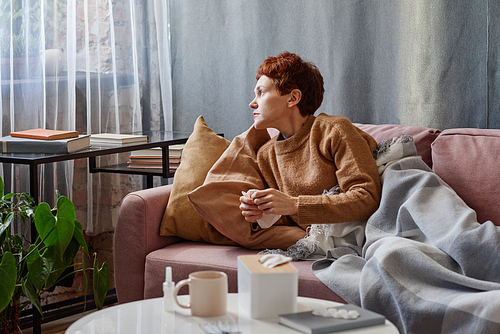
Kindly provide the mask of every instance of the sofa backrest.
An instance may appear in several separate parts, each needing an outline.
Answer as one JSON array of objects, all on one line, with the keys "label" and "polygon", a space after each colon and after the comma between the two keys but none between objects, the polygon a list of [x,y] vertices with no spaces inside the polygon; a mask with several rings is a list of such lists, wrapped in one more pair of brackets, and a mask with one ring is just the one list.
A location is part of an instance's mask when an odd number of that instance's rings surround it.
[{"label": "sofa backrest", "polygon": [[370,135],[379,143],[402,134],[408,134],[412,136],[416,146],[417,152],[422,158],[433,170],[438,175],[457,192],[457,193],[477,214],[478,221],[482,223],[489,220],[500,227],[500,208],[498,204],[500,197],[500,175],[498,171],[500,164],[500,130],[490,129],[477,129],[467,128],[449,129],[442,132],[437,129],[423,127],[385,124],[381,125],[363,124],[355,123],[355,125]]},{"label": "sofa backrest", "polygon": [[353,123],[359,128],[369,134],[379,143],[402,134],[408,134],[412,136],[417,149],[417,153],[433,170],[439,176],[456,191],[459,196],[477,213],[478,221],[482,223],[489,220],[500,227],[500,174],[498,170],[500,166],[500,130],[491,129],[458,128],[441,131],[437,129],[415,126],[407,126],[395,124],[386,124],[380,125]]},{"label": "sofa backrest", "polygon": [[462,128],[444,130],[432,144],[432,151],[433,169],[446,183],[450,185],[467,204],[476,211],[479,223],[490,220],[495,224],[500,226],[500,175],[499,171],[500,161],[500,130],[490,129],[481,129]]},{"label": "sofa backrest", "polygon": [[370,135],[379,143],[398,136],[402,134],[407,134],[412,136],[417,150],[417,154],[421,156],[424,162],[430,167],[432,167],[431,144],[438,136],[441,130],[424,127],[414,126],[407,126],[395,124],[390,124],[378,125],[354,123],[354,125]]}]

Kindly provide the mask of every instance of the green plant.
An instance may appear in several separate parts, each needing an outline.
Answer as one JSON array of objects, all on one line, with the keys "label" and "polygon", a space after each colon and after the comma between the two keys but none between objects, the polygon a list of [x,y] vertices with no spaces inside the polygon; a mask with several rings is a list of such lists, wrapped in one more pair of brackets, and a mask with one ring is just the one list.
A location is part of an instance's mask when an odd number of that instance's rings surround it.
[{"label": "green plant", "polygon": [[[109,285],[109,267],[105,261],[99,269],[97,258],[95,253],[93,268],[85,268],[84,263],[75,264],[74,260],[81,246],[84,255],[89,256],[88,248],[83,236],[82,226],[75,218],[75,212],[73,204],[68,198],[57,193],[57,205],[52,209],[45,201],[36,206],[31,196],[27,193],[15,194],[4,194],[4,183],[0,177],[0,255],[0,331],[18,333],[19,329],[18,325],[20,312],[31,303],[41,314],[40,294],[56,285],[64,277],[78,271],[93,270],[93,277],[95,301],[97,309],[102,308]],[[33,221],[38,235],[34,242],[30,242],[24,235],[11,234],[11,224],[15,221],[18,216],[24,223]],[[65,270],[75,265],[82,267],[66,275]],[[85,291],[87,284],[86,275],[84,274]],[[27,301],[22,301],[22,297],[26,297]]]},{"label": "green plant", "polygon": [[[4,40],[0,45],[2,48],[2,57],[6,59],[5,54],[10,55],[10,36],[13,36],[13,49],[15,58],[21,58],[25,56],[27,49],[29,50],[29,56],[34,57],[39,56],[42,46],[40,42],[42,23],[44,20],[45,28],[45,40],[46,44],[52,40],[54,32],[58,30],[59,23],[62,21],[63,15],[62,7],[66,5],[66,0],[0,0],[0,35]],[[27,38],[30,45],[26,48],[25,43]],[[42,4],[44,12],[42,16]]]},{"label": "green plant", "polygon": [[30,39],[29,43],[28,48],[26,48],[25,37],[23,33],[13,35],[12,42],[11,46],[11,39],[10,35],[0,35],[1,58],[10,58],[10,48],[12,47],[14,58],[36,57],[40,55],[40,48],[38,39]]}]

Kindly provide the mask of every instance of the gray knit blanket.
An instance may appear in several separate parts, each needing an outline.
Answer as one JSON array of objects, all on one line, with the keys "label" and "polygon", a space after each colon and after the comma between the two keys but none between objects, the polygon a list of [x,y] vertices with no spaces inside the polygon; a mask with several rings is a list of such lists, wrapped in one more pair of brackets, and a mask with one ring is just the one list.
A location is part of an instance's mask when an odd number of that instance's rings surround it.
[{"label": "gray knit blanket", "polygon": [[[310,227],[308,228],[306,237],[300,240],[295,244],[285,250],[279,249],[266,249],[259,254],[280,254],[291,258],[295,261],[302,260],[315,260],[324,258],[325,256],[337,258],[346,254],[354,254],[361,255],[362,247],[365,241],[365,232],[366,220],[361,221],[349,222],[331,224],[316,224],[312,221]],[[380,176],[384,172],[387,167],[405,157],[412,156],[416,156],[417,152],[413,139],[410,135],[403,134],[378,144],[373,153],[378,169]],[[335,196],[342,192],[339,185],[335,185],[330,189],[323,191],[322,195]]]},{"label": "gray knit blanket", "polygon": [[365,230],[366,241],[360,254],[348,253],[333,256],[329,254],[324,258],[313,263],[312,268],[315,275],[332,290],[346,301],[383,314],[396,325],[401,333],[500,333],[500,228],[489,222],[479,225],[474,211],[418,157],[409,155],[386,166],[381,175],[382,187],[382,197],[379,209],[368,219]]}]

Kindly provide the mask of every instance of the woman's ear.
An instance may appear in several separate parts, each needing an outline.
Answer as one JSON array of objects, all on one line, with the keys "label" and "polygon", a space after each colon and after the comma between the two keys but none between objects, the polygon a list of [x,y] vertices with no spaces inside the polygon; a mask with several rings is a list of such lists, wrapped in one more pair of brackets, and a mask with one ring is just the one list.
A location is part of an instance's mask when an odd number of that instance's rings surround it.
[{"label": "woman's ear", "polygon": [[288,107],[291,108],[297,106],[301,99],[302,95],[301,91],[298,89],[294,89],[290,92],[288,102]]}]

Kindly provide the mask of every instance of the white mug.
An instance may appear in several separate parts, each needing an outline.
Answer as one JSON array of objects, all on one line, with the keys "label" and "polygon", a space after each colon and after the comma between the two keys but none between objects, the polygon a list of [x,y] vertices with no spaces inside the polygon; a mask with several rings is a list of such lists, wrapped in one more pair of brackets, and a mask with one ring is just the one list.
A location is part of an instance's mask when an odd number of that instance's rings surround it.
[{"label": "white mug", "polygon": [[[192,316],[207,317],[213,317],[225,315],[227,312],[227,301],[228,289],[227,276],[224,272],[212,271],[198,271],[190,274],[188,279],[180,281],[176,285],[174,292],[174,300],[181,308],[190,308]],[[177,296],[180,289],[185,285],[189,285],[190,304],[186,305],[179,303]]]}]

